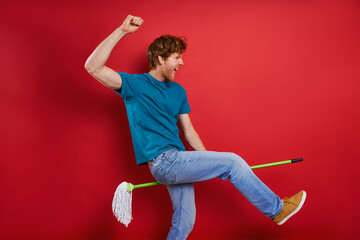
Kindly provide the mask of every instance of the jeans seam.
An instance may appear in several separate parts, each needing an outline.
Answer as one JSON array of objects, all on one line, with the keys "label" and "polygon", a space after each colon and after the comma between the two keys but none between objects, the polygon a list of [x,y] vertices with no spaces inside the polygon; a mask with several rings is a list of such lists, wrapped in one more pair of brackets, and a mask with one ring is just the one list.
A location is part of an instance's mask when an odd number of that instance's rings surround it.
[{"label": "jeans seam", "polygon": [[179,208],[180,207],[179,222],[178,226],[179,226],[177,230],[176,237],[176,239],[178,239],[178,235],[180,231],[181,232],[180,230],[181,222],[180,222],[182,214],[182,206],[181,202],[182,204],[183,194],[183,186],[179,187],[181,188],[181,193],[180,204]]}]

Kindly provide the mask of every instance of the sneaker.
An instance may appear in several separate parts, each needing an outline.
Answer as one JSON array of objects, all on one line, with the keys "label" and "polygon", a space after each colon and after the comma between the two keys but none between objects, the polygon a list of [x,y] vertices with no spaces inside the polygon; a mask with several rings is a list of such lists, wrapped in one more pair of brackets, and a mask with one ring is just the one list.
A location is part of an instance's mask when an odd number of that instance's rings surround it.
[{"label": "sneaker", "polygon": [[284,202],[282,211],[274,218],[272,219],[276,224],[281,225],[294,215],[300,210],[304,203],[306,198],[306,193],[305,191],[301,191],[289,198],[287,197],[283,199],[283,203]]}]

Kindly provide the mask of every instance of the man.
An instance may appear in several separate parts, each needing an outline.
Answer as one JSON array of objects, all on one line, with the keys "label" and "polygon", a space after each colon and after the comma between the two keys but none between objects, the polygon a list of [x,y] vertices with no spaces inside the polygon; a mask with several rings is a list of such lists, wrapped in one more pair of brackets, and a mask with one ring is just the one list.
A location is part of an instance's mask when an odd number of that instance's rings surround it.
[{"label": "man", "polygon": [[[177,70],[183,65],[182,55],[186,48],[185,39],[168,35],[164,35],[156,39],[149,47],[147,52],[150,68],[149,73],[131,75],[126,73],[117,72],[105,66],[107,60],[116,44],[126,35],[137,31],[143,22],[142,18],[129,15],[120,26],[99,45],[90,56],[86,62],[85,67],[90,74],[105,86],[115,90],[124,100],[127,112],[134,147],[137,164],[148,164],[151,172],[155,179],[161,183],[166,184],[173,204],[172,224],[167,239],[186,239],[193,227],[195,220],[195,206],[193,182],[202,181],[218,177],[224,180],[228,179],[247,199],[265,215],[280,225],[301,209],[306,197],[305,191],[301,191],[292,197],[282,200],[257,178],[243,159],[234,153],[226,153],[207,151],[191,122],[189,115],[190,109],[185,91],[178,83],[174,82]],[[184,145],[179,138],[179,130],[177,126],[177,120],[182,129],[186,140],[194,151],[185,151]]]}]

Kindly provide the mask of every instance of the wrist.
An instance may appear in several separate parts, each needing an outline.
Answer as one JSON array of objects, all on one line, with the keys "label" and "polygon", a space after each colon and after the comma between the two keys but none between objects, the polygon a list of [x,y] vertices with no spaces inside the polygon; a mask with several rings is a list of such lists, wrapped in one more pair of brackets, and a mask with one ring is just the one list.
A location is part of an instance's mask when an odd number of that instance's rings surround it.
[{"label": "wrist", "polygon": [[120,36],[123,37],[129,33],[125,31],[124,31],[122,27],[123,26],[121,26],[117,28],[117,30]]}]

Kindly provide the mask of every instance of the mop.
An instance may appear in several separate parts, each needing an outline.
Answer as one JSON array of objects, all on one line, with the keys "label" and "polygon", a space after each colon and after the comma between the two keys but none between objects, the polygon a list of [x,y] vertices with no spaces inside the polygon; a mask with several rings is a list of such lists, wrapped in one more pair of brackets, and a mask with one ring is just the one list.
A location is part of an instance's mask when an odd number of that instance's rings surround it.
[{"label": "mop", "polygon": [[[127,227],[130,222],[131,222],[132,218],[132,191],[137,188],[147,187],[151,186],[160,185],[160,182],[153,182],[136,185],[130,184],[132,183],[122,182],[117,188],[115,192],[112,204],[112,209],[113,213],[119,222],[123,223]],[[263,168],[268,167],[275,166],[303,161],[303,158],[297,158],[299,159],[294,159],[276,162],[259,165],[252,166],[249,168],[254,169]]]}]

